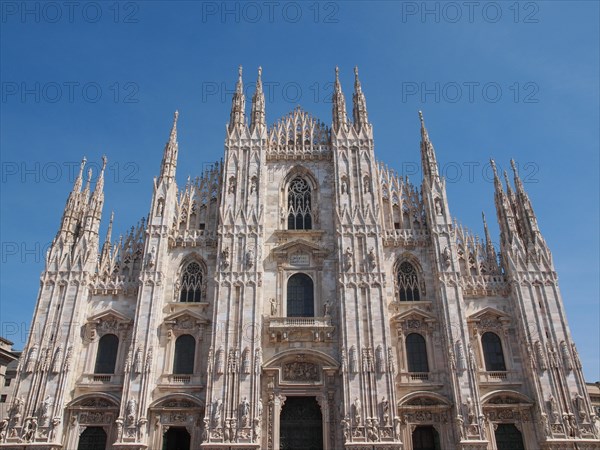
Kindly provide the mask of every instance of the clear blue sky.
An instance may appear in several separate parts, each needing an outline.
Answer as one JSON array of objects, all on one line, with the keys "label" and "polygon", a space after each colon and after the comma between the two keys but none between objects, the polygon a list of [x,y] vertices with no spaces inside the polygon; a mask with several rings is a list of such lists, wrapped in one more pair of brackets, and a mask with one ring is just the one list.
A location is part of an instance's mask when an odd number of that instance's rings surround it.
[{"label": "clear blue sky", "polygon": [[[267,118],[270,124],[298,104],[329,124],[331,119],[330,97],[335,65],[339,65],[347,102],[351,104],[353,65],[358,65],[374,132],[377,158],[408,175],[419,161],[418,110],[423,110],[442,170],[447,177],[451,212],[464,224],[482,235],[481,210],[485,211],[497,237],[492,185],[486,163],[492,156],[503,169],[513,157],[519,163],[543,233],[554,255],[568,318],[589,381],[600,380],[599,333],[599,2],[482,2],[471,10],[461,2],[450,3],[424,2],[280,2],[271,8],[262,2],[223,6],[221,2],[151,2],[82,2],[71,8],[61,2],[2,2],[1,35],[1,244],[1,334],[14,341],[17,349],[24,345],[36,300],[45,249],[56,233],[75,168],[83,156],[98,165],[102,154],[109,156],[103,231],[111,210],[115,210],[115,234],[123,233],[146,213],[175,108],[180,111],[178,182],[183,184],[188,175],[199,175],[204,164],[220,159],[238,65],[244,65],[244,80],[251,94],[259,64],[267,90]],[[420,172],[411,177],[420,183]]]}]

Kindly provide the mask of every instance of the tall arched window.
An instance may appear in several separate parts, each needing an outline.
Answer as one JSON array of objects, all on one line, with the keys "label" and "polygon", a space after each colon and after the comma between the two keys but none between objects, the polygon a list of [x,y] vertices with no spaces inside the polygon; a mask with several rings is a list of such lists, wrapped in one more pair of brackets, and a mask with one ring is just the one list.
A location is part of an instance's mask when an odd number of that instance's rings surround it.
[{"label": "tall arched window", "polygon": [[180,302],[200,302],[202,297],[202,293],[203,273],[200,264],[196,262],[190,262],[185,268],[182,274],[180,288]]},{"label": "tall arched window", "polygon": [[417,426],[414,430],[412,434],[412,446],[413,450],[440,450],[440,442],[439,435],[433,426],[429,425],[425,426]]},{"label": "tall arched window", "polygon": [[522,434],[514,424],[497,424],[495,431],[496,447],[500,450],[506,449],[515,450],[525,450]]},{"label": "tall arched window", "polygon": [[94,373],[99,374],[113,374],[115,370],[119,341],[117,336],[113,334],[106,334],[99,339],[98,348],[96,359]]},{"label": "tall arched window", "polygon": [[429,372],[426,344],[425,339],[420,334],[412,333],[406,337],[406,347],[408,370],[410,372]]},{"label": "tall arched window", "polygon": [[308,275],[300,273],[294,275],[289,278],[287,286],[287,317],[314,317],[314,302],[313,281]]},{"label": "tall arched window", "polygon": [[420,296],[418,278],[416,269],[411,263],[404,261],[399,265],[398,272],[398,277],[399,301],[420,301]]},{"label": "tall arched window", "polygon": [[194,370],[195,347],[196,343],[194,337],[188,334],[185,334],[178,337],[175,343],[175,349],[173,369],[173,374],[192,374]]},{"label": "tall arched window", "polygon": [[308,230],[312,229],[312,213],[311,204],[312,206],[311,190],[310,186],[306,180],[300,177],[296,177],[289,183],[288,190],[288,230]]},{"label": "tall arched window", "polygon": [[107,442],[107,435],[102,427],[94,426],[85,427],[85,430],[80,434],[77,450],[105,450]]},{"label": "tall arched window", "polygon": [[494,332],[485,332],[481,338],[484,355],[486,370],[489,371],[505,371],[506,369],[502,346],[500,338]]}]

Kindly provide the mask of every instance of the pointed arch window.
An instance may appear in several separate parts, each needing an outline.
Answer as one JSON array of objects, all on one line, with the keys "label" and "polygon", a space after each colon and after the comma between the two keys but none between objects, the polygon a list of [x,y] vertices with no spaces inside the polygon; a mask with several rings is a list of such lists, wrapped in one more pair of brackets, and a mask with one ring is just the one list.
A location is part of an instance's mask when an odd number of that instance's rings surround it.
[{"label": "pointed arch window", "polygon": [[501,341],[498,335],[492,332],[487,332],[482,335],[482,344],[484,355],[486,371],[506,371],[506,368]]},{"label": "pointed arch window", "polygon": [[399,301],[420,301],[419,281],[418,278],[417,271],[413,265],[409,261],[404,261],[399,265],[397,277],[399,293]]},{"label": "pointed arch window", "polygon": [[173,374],[193,374],[194,370],[194,365],[196,342],[193,336],[188,334],[183,334],[177,338],[175,345],[175,349],[173,369]]},{"label": "pointed arch window", "polygon": [[411,333],[406,338],[406,348],[408,372],[429,372],[426,343],[424,337],[417,333]]},{"label": "pointed arch window", "polygon": [[98,347],[95,365],[94,373],[99,374],[114,374],[116,364],[119,341],[118,337],[113,334],[106,334],[101,337],[98,343]]},{"label": "pointed arch window", "polygon": [[179,295],[180,302],[200,302],[202,298],[203,274],[200,264],[196,262],[190,262],[185,268],[181,276],[180,291],[180,297]]},{"label": "pointed arch window", "polygon": [[300,177],[296,177],[289,183],[288,190],[288,230],[308,230],[312,229],[312,192],[309,183],[304,179]]},{"label": "pointed arch window", "polygon": [[298,273],[289,278],[287,286],[287,317],[314,317],[314,292],[312,279],[307,275],[302,273]]}]

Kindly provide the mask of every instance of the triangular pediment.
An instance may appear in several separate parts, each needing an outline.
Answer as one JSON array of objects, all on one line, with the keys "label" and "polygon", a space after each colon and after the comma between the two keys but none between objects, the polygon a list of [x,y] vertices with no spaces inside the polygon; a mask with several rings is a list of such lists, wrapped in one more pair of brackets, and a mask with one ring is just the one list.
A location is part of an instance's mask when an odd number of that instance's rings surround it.
[{"label": "triangular pediment", "polygon": [[420,308],[415,306],[405,311],[399,313],[392,317],[392,321],[398,323],[413,320],[421,321],[427,323],[436,322],[436,317]]},{"label": "triangular pediment", "polygon": [[322,247],[315,243],[301,238],[290,241],[271,249],[274,255],[280,255],[282,254],[287,255],[294,252],[307,252],[312,254],[316,254],[320,253],[325,254],[329,252]]},{"label": "triangular pediment", "polygon": [[491,307],[486,307],[481,310],[475,313],[468,317],[467,321],[478,321],[484,318],[490,318],[498,320],[502,322],[510,320],[510,316],[503,312],[495,308]]},{"label": "triangular pediment", "polygon": [[197,325],[210,323],[208,319],[192,310],[187,308],[176,312],[166,317],[164,321],[165,324],[179,325],[180,326],[185,327],[186,325],[191,327]]},{"label": "triangular pediment", "polygon": [[110,322],[125,323],[130,323],[131,319],[119,312],[113,309],[108,309],[97,314],[89,318],[88,321],[90,323]]}]

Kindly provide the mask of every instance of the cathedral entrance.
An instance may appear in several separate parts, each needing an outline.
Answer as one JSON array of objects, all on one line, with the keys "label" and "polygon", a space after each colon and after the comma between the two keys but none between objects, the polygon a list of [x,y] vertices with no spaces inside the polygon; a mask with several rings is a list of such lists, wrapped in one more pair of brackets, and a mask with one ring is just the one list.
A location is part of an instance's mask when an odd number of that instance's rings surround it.
[{"label": "cathedral entrance", "polygon": [[163,445],[162,450],[190,450],[190,435],[187,430],[183,427],[170,427],[163,437]]},{"label": "cathedral entrance", "polygon": [[106,448],[107,437],[106,433],[102,427],[87,427],[83,432],[80,437],[78,445],[77,450],[105,450]]},{"label": "cathedral entrance", "polygon": [[433,426],[417,426],[413,432],[412,437],[412,450],[441,450],[440,443],[439,435]]},{"label": "cathedral entrance", "polygon": [[525,450],[521,432],[517,428],[514,424],[498,424],[497,428],[495,431],[496,446],[498,450]]},{"label": "cathedral entrance", "polygon": [[288,396],[281,411],[280,420],[280,450],[323,450],[323,429],[321,409],[314,396],[310,397],[300,397]]}]

